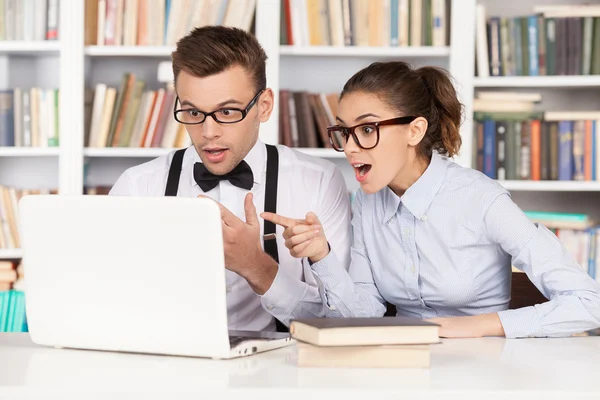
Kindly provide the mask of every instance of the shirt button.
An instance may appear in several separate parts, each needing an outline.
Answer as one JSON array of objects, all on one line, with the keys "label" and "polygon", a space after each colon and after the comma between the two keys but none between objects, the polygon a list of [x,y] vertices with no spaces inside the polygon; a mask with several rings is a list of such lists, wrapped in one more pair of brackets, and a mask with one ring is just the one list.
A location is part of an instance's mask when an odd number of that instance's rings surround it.
[{"label": "shirt button", "polygon": [[413,264],[411,267],[411,273],[415,273],[415,267]]},{"label": "shirt button", "polygon": [[271,309],[272,311],[274,307],[272,305],[268,305],[270,306],[267,306],[267,310],[271,311]]},{"label": "shirt button", "polygon": [[226,288],[226,292],[229,293],[232,291],[232,286],[230,285],[229,284]]},{"label": "shirt button", "polygon": [[332,311],[336,311],[337,308],[333,305],[328,307],[330,308],[329,309]]},{"label": "shirt button", "polygon": [[427,219],[428,219],[426,215],[423,215],[421,218],[422,221],[427,221]]}]

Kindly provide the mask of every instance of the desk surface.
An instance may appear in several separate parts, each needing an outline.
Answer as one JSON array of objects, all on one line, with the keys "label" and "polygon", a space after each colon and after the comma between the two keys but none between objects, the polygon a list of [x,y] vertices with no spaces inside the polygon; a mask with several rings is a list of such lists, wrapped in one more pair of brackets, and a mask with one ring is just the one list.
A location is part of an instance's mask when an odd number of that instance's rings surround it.
[{"label": "desk surface", "polygon": [[341,369],[297,368],[295,346],[233,360],[218,360],[49,348],[33,345],[27,334],[0,334],[0,399],[27,398],[59,398],[63,399],[118,398],[115,393],[144,399],[155,398],[221,398],[226,391],[242,399],[336,399],[359,398],[366,400],[396,399],[511,399],[600,399],[600,337],[576,337],[564,339],[507,339],[497,338],[443,340],[440,344],[432,345],[431,369]]}]

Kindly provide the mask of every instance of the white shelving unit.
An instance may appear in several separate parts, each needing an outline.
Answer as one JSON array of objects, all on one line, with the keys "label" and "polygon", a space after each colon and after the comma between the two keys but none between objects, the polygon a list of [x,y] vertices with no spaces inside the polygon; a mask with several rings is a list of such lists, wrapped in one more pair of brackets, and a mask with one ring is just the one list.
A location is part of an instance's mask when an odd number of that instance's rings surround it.
[{"label": "white shelving unit", "polygon": [[170,57],[175,48],[174,46],[87,46],[84,51],[85,56],[102,57]]},{"label": "white shelving unit", "polygon": [[[56,148],[0,148],[0,184],[30,187],[58,187],[61,194],[75,195],[83,193],[85,177],[90,185],[112,185],[117,177],[127,168],[167,153],[171,149],[84,148],[84,89],[101,82],[117,87],[124,71],[137,72],[153,89],[162,86],[156,78],[158,62],[170,59],[174,46],[84,46],[84,1],[60,1],[61,41],[49,42],[0,42],[0,88],[41,86],[46,87],[60,87],[60,146]],[[268,55],[267,70],[268,84],[277,95],[280,89],[338,92],[350,76],[372,62],[380,60],[404,60],[414,66],[433,65],[448,69],[454,79],[459,99],[464,106],[465,116],[461,131],[464,144],[456,161],[463,166],[471,166],[473,141],[472,106],[475,90],[526,90],[537,88],[550,98],[550,108],[559,109],[566,104],[580,110],[587,106],[600,110],[600,98],[596,89],[600,86],[600,76],[503,77],[482,79],[475,76],[475,8],[477,0],[452,0],[450,42],[447,47],[304,47],[279,45],[280,0],[257,0],[255,33]],[[541,206],[554,207],[575,204],[595,209],[600,200],[600,184],[596,182],[551,182],[505,181],[500,183],[512,192],[513,199],[524,208]],[[485,5],[488,15],[512,16],[531,14],[535,4],[561,4],[566,0],[524,0],[517,2],[499,2],[495,0],[479,0]],[[341,153],[328,149],[298,149],[312,155],[329,159],[342,169],[350,190],[358,188],[352,170]],[[261,139],[267,143],[277,143],[278,137],[278,100],[270,120],[261,126]],[[570,96],[565,103],[563,92]],[[5,251],[0,253],[0,258],[7,256]],[[575,4],[582,1],[568,0]]]},{"label": "white shelving unit", "polygon": [[[87,157],[102,158],[152,158],[162,156],[176,149],[156,148],[130,148],[124,147],[122,148],[88,148],[84,149],[84,154]],[[331,158],[343,158],[345,157],[344,153],[336,151],[332,149],[322,148],[297,148],[297,150],[316,157]]]},{"label": "white shelving unit", "polygon": [[59,148],[55,147],[49,147],[45,148],[41,147],[0,147],[0,157],[55,157],[59,156]]},{"label": "white shelving unit", "polygon": [[500,180],[499,183],[507,189],[513,191],[549,192],[600,192],[600,182],[594,181],[540,181],[518,180]]},{"label": "white shelving unit", "polygon": [[342,57],[377,57],[383,59],[391,59],[405,57],[448,57],[450,54],[450,47],[341,47],[319,46],[306,47],[290,46],[280,46],[279,56],[289,56]]},{"label": "white shelving unit", "polygon": [[0,260],[7,259],[15,259],[22,258],[22,251],[19,249],[0,249]]},{"label": "white shelving unit", "polygon": [[42,41],[38,42],[20,41],[0,41],[0,55],[24,55],[37,56],[45,54],[52,55],[57,55],[60,51],[60,43],[57,41]]},{"label": "white shelving unit", "polygon": [[514,77],[501,77],[479,78],[474,78],[474,86],[478,88],[505,88],[509,87],[518,88],[600,88],[600,76],[522,76]]}]

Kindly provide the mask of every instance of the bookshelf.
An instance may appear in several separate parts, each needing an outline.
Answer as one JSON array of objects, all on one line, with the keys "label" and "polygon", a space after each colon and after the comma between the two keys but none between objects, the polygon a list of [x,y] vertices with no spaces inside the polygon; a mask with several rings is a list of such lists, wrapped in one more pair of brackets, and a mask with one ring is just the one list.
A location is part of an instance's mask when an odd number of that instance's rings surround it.
[{"label": "bookshelf", "polygon": [[165,57],[170,58],[172,53],[175,49],[175,46],[86,46],[84,52],[85,56],[98,57]]},{"label": "bookshelf", "polygon": [[480,88],[596,88],[600,87],[600,76],[520,76],[516,77],[513,76],[509,77],[474,78],[473,82],[475,87]]},{"label": "bookshelf", "polygon": [[310,56],[321,57],[325,56],[330,57],[377,57],[383,59],[394,59],[406,57],[447,57],[451,54],[449,46],[437,47],[347,47],[319,46],[307,46],[303,47],[299,46],[280,45],[279,50],[280,56]]},{"label": "bookshelf", "polygon": [[[72,195],[83,194],[84,185],[111,186],[125,169],[167,153],[171,149],[155,148],[85,148],[85,89],[102,82],[117,89],[123,73],[129,71],[136,73],[154,90],[165,85],[158,80],[158,65],[169,58],[175,46],[84,46],[85,1],[63,1],[59,3],[59,20],[70,22],[60,25],[60,41],[0,41],[0,89],[36,85],[49,88],[60,88],[60,144],[54,148],[0,148],[0,185],[12,185],[30,188],[58,188],[60,193]],[[600,76],[559,76],[477,77],[475,70],[475,24],[467,21],[475,21],[477,4],[485,4],[487,15],[514,16],[531,14],[536,4],[583,3],[577,0],[524,0],[517,2],[500,2],[492,0],[454,0],[450,2],[450,32],[447,46],[370,47],[358,46],[297,46],[280,45],[280,0],[256,0],[255,34],[268,54],[267,71],[268,84],[276,94],[275,108],[270,121],[261,126],[261,138],[265,143],[278,143],[278,94],[280,89],[301,90],[316,92],[339,92],[345,82],[351,75],[372,62],[380,60],[404,60],[415,66],[434,65],[448,69],[454,78],[459,98],[464,105],[465,117],[462,127],[463,146],[455,161],[462,165],[472,167],[473,135],[473,99],[478,90],[519,91],[540,91],[544,97],[544,106],[551,110],[560,110],[566,104],[573,110],[600,110]],[[522,208],[589,212],[599,217],[600,186],[599,182],[521,181],[499,181],[511,192],[515,200]],[[342,170],[351,191],[358,188],[354,175],[343,154],[330,149],[298,149],[309,154],[331,160]],[[0,252],[0,258],[6,257],[6,253]]]},{"label": "bookshelf", "polygon": [[18,249],[0,249],[0,260],[13,259],[18,259],[22,257],[22,251]]},{"label": "bookshelf", "polygon": [[13,54],[18,55],[25,55],[36,56],[44,54],[49,55],[58,55],[60,51],[60,43],[57,41],[0,41],[0,56]]},{"label": "bookshelf", "polygon": [[545,192],[600,192],[600,182],[592,181],[541,181],[519,180],[500,180],[499,183],[507,189],[513,191]]},{"label": "bookshelf", "polygon": [[[115,157],[116,158],[149,158],[158,157],[167,154],[176,149],[166,148],[86,148],[84,151],[84,156],[88,157],[107,158]],[[297,148],[296,150],[316,157],[333,158],[343,158],[346,156],[341,152],[337,152],[333,149],[319,148]]]}]

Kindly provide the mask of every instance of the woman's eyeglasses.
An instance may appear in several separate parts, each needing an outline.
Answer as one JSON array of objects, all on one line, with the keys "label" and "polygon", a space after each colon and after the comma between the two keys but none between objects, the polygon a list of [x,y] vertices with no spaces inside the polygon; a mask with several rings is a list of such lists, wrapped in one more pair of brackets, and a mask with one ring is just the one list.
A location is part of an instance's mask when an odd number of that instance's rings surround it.
[{"label": "woman's eyeglasses", "polygon": [[352,136],[356,144],[362,149],[366,150],[374,148],[378,145],[380,136],[380,126],[409,124],[417,118],[416,116],[405,116],[382,121],[365,123],[350,127],[345,127],[337,125],[333,126],[327,128],[329,138],[332,146],[336,151],[343,152],[345,144],[347,143],[350,136]]}]

